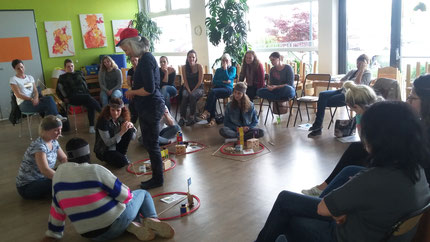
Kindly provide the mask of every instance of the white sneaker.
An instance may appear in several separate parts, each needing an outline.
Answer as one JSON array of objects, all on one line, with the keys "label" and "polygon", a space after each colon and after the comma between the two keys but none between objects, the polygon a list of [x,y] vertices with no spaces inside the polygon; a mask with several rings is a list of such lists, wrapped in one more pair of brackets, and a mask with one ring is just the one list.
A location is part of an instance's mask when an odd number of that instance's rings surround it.
[{"label": "white sneaker", "polygon": [[315,186],[309,189],[305,189],[301,191],[303,195],[304,194],[310,196],[312,196],[319,197],[323,191],[324,190],[320,190],[317,186]]},{"label": "white sneaker", "polygon": [[63,117],[62,115],[58,114],[55,116],[62,121],[66,121],[67,119],[67,117]]},{"label": "white sneaker", "polygon": [[95,130],[94,126],[90,126],[89,129],[89,133],[91,134],[95,134]]}]

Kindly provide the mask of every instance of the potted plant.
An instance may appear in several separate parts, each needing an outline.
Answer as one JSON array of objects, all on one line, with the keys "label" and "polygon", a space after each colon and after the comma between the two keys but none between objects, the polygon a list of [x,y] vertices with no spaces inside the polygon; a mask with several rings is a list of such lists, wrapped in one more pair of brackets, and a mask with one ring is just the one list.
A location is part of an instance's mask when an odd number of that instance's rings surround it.
[{"label": "potted plant", "polygon": [[[205,22],[207,29],[207,33],[209,37],[209,41],[216,47],[222,40],[225,45],[224,52],[230,54],[234,63],[242,64],[243,57],[248,49],[247,36],[247,25],[245,19],[245,14],[248,10],[247,0],[209,0],[206,6],[209,8],[210,17],[207,17]],[[214,64],[220,61],[220,57]]]},{"label": "potted plant", "polygon": [[161,30],[153,20],[148,16],[146,12],[139,12],[135,14],[135,18],[132,22],[132,23],[138,31],[140,35],[145,37],[149,40],[150,44],[150,52],[154,52],[154,43],[159,40],[159,38],[162,32]]}]

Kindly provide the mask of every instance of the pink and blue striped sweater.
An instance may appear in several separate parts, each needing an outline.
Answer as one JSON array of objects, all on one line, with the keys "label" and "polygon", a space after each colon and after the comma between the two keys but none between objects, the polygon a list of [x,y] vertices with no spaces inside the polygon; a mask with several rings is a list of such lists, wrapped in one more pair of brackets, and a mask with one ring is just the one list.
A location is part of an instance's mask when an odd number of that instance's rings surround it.
[{"label": "pink and blue striped sweater", "polygon": [[57,238],[62,238],[66,216],[69,218],[76,231],[81,234],[107,227],[111,225],[122,213],[125,209],[127,204],[132,198],[132,194],[127,186],[121,183],[118,178],[107,169],[100,165],[87,163],[81,164],[71,162],[62,164],[59,166],[52,180],[53,186],[52,190],[53,197],[50,212],[48,227],[46,234],[47,236]]}]

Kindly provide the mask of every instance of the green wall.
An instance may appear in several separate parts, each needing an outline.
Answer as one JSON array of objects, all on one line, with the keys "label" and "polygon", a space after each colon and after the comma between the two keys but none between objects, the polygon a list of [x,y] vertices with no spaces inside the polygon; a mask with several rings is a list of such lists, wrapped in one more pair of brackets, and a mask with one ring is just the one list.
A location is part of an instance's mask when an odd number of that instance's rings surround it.
[{"label": "green wall", "polygon": [[[30,9],[34,10],[38,32],[38,36],[45,81],[48,87],[51,85],[51,78],[52,70],[56,67],[62,67],[64,59],[69,58],[75,62],[76,70],[82,66],[97,63],[99,55],[106,54],[113,54],[115,53],[112,29],[112,24],[111,20],[130,19],[134,19],[134,14],[138,12],[138,4],[137,0],[47,0],[17,0],[15,1],[2,1],[0,8],[3,10]],[[44,22],[46,21],[71,21],[75,51],[75,56],[65,57],[59,57],[49,58]],[[107,41],[107,47],[88,49],[84,49],[79,18],[79,14],[96,14],[99,13],[103,14]]]}]

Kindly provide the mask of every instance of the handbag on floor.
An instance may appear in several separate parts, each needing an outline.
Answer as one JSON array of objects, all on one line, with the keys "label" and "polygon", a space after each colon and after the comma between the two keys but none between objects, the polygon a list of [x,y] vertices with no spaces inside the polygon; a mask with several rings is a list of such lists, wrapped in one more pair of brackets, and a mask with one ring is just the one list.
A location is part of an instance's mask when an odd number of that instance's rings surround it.
[{"label": "handbag on floor", "polygon": [[356,122],[355,118],[351,118],[353,119],[341,120],[336,120],[335,125],[334,133],[335,137],[339,138],[353,135],[355,132],[356,126]]}]

